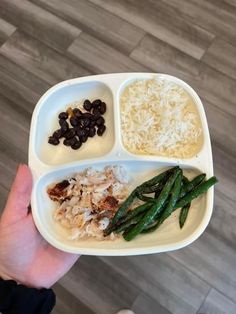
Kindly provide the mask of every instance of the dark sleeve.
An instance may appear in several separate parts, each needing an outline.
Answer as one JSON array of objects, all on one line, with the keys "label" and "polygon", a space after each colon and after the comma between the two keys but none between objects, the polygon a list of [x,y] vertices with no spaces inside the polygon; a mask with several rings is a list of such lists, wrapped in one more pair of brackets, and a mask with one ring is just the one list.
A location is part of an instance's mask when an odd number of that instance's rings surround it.
[{"label": "dark sleeve", "polygon": [[55,295],[52,289],[46,289],[44,288],[39,290],[34,288],[29,288],[20,284],[18,285],[15,281],[11,280],[4,280],[0,278],[0,311],[4,314],[47,314],[51,312],[55,304]]}]

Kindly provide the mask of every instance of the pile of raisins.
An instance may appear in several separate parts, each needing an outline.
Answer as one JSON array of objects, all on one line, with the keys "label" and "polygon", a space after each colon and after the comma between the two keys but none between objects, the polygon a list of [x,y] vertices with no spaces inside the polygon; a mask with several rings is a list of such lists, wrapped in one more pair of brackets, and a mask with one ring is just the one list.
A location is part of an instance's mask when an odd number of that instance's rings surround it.
[{"label": "pile of raisins", "polygon": [[102,115],[106,112],[106,103],[101,101],[99,98],[91,102],[87,99],[83,102],[83,107],[87,112],[83,112],[77,108],[71,109],[70,107],[66,112],[62,112],[58,115],[60,128],[53,133],[48,139],[48,143],[53,145],[57,145],[60,143],[60,139],[64,138],[63,143],[66,146],[70,146],[72,149],[77,150],[87,141],[88,137],[93,137],[97,134],[98,136],[102,136],[106,129],[105,120]]}]

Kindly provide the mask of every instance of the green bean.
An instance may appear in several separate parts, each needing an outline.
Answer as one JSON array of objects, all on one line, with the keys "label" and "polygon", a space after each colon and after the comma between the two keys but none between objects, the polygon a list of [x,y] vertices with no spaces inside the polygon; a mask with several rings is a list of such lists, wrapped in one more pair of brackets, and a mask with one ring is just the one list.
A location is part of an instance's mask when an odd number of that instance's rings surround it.
[{"label": "green bean", "polygon": [[[201,194],[205,192],[213,185],[218,182],[217,178],[213,177],[209,179],[209,180],[202,183],[196,187],[197,191],[194,192],[194,190],[185,195],[190,199],[190,202],[189,202],[185,200],[184,201],[185,197],[181,199],[181,200],[177,202],[172,212],[173,212],[180,207],[182,207],[181,211],[184,210],[183,211],[181,219],[182,228],[187,218],[188,213],[187,206],[189,206],[190,208],[191,200],[197,197]],[[159,223],[158,219],[155,223],[151,224],[145,228],[142,232],[143,233],[150,233],[154,231],[158,228],[159,224]],[[185,209],[182,208],[185,207],[186,205],[186,209]],[[187,195],[192,194],[189,196]],[[186,217],[183,216],[186,215]],[[182,206],[181,204],[182,202]],[[185,217],[185,221],[184,219]],[[183,225],[182,223],[183,221]]]},{"label": "green bean", "polygon": [[148,194],[156,192],[159,188],[159,185],[153,185],[155,186],[146,187],[138,188],[138,193],[144,194]]},{"label": "green bean", "polygon": [[179,217],[179,225],[181,229],[182,229],[184,225],[187,218],[188,214],[191,204],[192,203],[187,203],[186,205],[181,208],[181,211]]},{"label": "green bean", "polygon": [[110,225],[107,229],[108,229],[116,224],[121,217],[125,214],[128,208],[136,197],[136,192],[140,192],[144,187],[150,187],[157,184],[167,176],[177,169],[179,169],[178,165],[177,167],[172,168],[162,173],[147,181],[135,188],[132,192],[120,207],[113,218],[113,219]]},{"label": "green bean", "polygon": [[136,196],[136,190],[135,188],[132,192],[119,208],[116,213],[112,220],[111,225],[110,227],[114,226],[118,221],[121,217],[123,217],[129,207],[132,203]]},{"label": "green bean", "polygon": [[[142,231],[141,233],[148,233],[152,231],[148,231],[157,225],[158,221],[160,218],[162,213],[166,206],[166,204],[164,204],[162,211],[160,211],[150,223],[150,224],[145,227]],[[155,230],[154,228],[153,231]]]},{"label": "green bean", "polygon": [[153,202],[155,201],[154,198],[146,196],[140,193],[138,193],[136,194],[137,198],[138,198],[143,201],[146,202],[150,201]]},{"label": "green bean", "polygon": [[184,196],[198,185],[205,179],[206,175],[207,174],[201,174],[197,176],[194,179],[189,182],[184,184],[181,190],[180,194],[180,198],[184,197]]},{"label": "green bean", "polygon": [[110,233],[115,231],[122,223],[124,223],[129,220],[141,213],[142,213],[149,209],[152,205],[152,203],[146,203],[139,206],[138,206],[132,210],[128,211],[128,213],[119,220],[116,225],[108,227],[108,228],[104,230],[104,235],[106,236],[110,234]]},{"label": "green bean", "polygon": [[164,186],[166,182],[166,180],[164,181],[163,179],[163,182],[158,185],[158,187],[155,192],[154,197],[155,198],[157,199]]},{"label": "green bean", "polygon": [[158,175],[147,181],[146,181],[139,186],[138,185],[138,189],[140,192],[140,188],[153,186],[158,184],[159,183],[164,179],[168,177],[170,175],[177,169],[179,169],[179,166],[177,166],[172,168],[171,168],[166,171],[161,173]]},{"label": "green bean", "polygon": [[147,203],[140,205],[135,208],[134,209],[129,211],[126,216],[121,219],[120,222],[122,223],[136,216],[137,215],[146,211],[154,204],[151,203]]},{"label": "green bean", "polygon": [[184,185],[189,183],[189,179],[185,176],[184,175],[182,181]]},{"label": "green bean", "polygon": [[167,181],[157,200],[157,202],[151,206],[151,207],[144,216],[129,232],[124,234],[123,236],[125,240],[129,241],[133,239],[135,237],[149,224],[162,208],[163,205],[168,197],[168,196],[177,177],[177,176],[183,171],[176,167],[172,174]]},{"label": "green bean", "polygon": [[139,214],[130,219],[123,223],[118,226],[114,231],[115,233],[119,233],[126,230],[126,229],[135,224],[137,224],[144,215],[144,213],[139,213]]},{"label": "green bean", "polygon": [[179,200],[175,206],[175,208],[179,208],[184,206],[189,203],[194,199],[203,193],[204,193],[212,186],[218,182],[218,179],[214,176],[209,179],[208,180],[201,183],[191,191],[184,196],[184,197]]},{"label": "green bean", "polygon": [[156,227],[158,224],[158,220],[156,220],[156,221],[152,223],[143,230],[142,231],[141,233],[150,233],[156,230],[157,228]]},{"label": "green bean", "polygon": [[177,203],[181,188],[182,177],[182,173],[180,173],[176,179],[172,191],[171,189],[170,196],[168,202],[168,203],[161,216],[159,220],[158,221],[157,228],[170,216],[173,211],[176,204]]}]

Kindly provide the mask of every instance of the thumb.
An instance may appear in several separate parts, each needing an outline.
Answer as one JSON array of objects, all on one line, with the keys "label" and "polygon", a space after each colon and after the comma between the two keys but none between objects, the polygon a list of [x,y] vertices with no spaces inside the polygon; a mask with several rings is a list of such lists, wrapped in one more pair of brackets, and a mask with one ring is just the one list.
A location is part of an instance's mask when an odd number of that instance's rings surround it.
[{"label": "thumb", "polygon": [[31,193],[32,187],[32,177],[30,169],[27,165],[20,164],[18,168],[17,173],[11,188],[6,205],[2,215],[2,223],[9,224],[14,223],[27,216],[28,212],[28,206],[30,202]]}]

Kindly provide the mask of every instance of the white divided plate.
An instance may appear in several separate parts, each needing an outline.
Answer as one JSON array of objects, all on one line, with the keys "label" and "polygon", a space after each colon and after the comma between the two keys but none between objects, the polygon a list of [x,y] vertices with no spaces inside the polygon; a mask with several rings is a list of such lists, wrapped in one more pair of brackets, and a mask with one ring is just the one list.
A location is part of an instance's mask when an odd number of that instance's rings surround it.
[{"label": "white divided plate", "polygon": [[[49,199],[46,192],[47,186],[50,184],[72,176],[76,173],[90,166],[100,169],[107,165],[114,165],[121,164],[126,168],[131,177],[130,189],[171,166],[178,165],[182,167],[189,178],[199,173],[206,173],[208,179],[213,175],[212,152],[207,122],[202,102],[194,90],[187,84],[178,78],[164,74],[144,73],[123,73],[119,74],[108,74],[78,78],[62,82],[49,89],[41,98],[36,105],[33,115],[31,125],[29,148],[29,165],[33,173],[34,185],[31,202],[34,221],[39,231],[48,242],[59,249],[67,252],[91,255],[105,255],[110,256],[135,255],[162,252],[178,249],[191,243],[200,236],[208,224],[213,210],[213,188],[209,189],[204,195],[193,201],[187,222],[181,231],[178,222],[179,210],[175,211],[155,232],[140,236],[127,243],[124,239],[100,241],[92,239],[68,240],[66,230],[53,221],[52,214],[55,208],[56,204]],[[120,123],[120,109],[119,100],[123,89],[134,79],[151,79],[153,78],[166,79],[183,87],[192,98],[198,110],[202,125],[204,138],[202,147],[198,154],[188,159],[182,159],[163,157],[131,154],[122,146]],[[94,99],[100,98],[107,103],[107,111],[104,116],[106,121],[107,129],[103,136],[91,138],[77,152],[62,145],[54,146],[47,144],[48,136],[56,129],[58,114],[70,105],[68,104],[86,99]]]}]

